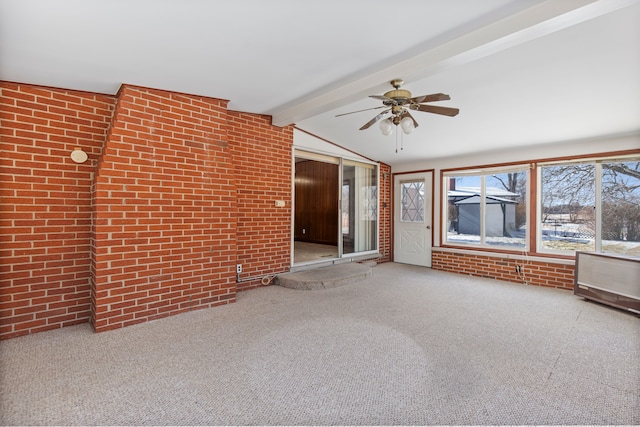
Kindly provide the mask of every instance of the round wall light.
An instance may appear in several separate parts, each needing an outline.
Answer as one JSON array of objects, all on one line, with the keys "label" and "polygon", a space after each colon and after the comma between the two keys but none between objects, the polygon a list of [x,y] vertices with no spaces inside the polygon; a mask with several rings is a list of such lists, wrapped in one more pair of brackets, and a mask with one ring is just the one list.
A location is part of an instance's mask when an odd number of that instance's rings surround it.
[{"label": "round wall light", "polygon": [[70,156],[73,161],[77,163],[83,163],[87,161],[88,157],[87,153],[85,152],[80,148],[76,148],[71,152]]}]

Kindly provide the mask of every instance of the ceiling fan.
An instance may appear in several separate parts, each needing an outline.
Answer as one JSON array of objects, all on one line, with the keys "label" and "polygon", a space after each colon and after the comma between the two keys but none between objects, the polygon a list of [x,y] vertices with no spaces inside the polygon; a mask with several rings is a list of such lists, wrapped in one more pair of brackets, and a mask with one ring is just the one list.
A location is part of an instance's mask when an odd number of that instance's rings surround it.
[{"label": "ceiling fan", "polygon": [[380,129],[384,135],[389,135],[393,129],[393,125],[397,126],[400,125],[404,133],[410,133],[419,125],[409,112],[410,110],[426,112],[453,117],[459,113],[459,109],[454,108],[430,105],[425,105],[424,103],[447,100],[450,99],[449,95],[439,93],[414,97],[412,97],[411,92],[400,88],[405,82],[401,79],[394,79],[389,83],[395,88],[381,95],[372,95],[369,97],[383,101],[382,106],[340,114],[335,116],[337,117],[360,112],[383,108],[387,108],[361,127],[360,130],[364,130],[376,123],[380,121]]}]

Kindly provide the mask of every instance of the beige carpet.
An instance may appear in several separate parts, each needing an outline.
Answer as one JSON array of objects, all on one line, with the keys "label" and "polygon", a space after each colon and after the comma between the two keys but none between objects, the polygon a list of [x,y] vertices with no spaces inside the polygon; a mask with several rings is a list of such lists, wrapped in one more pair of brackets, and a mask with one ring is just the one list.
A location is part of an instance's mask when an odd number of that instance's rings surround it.
[{"label": "beige carpet", "polygon": [[199,311],[96,335],[85,325],[0,342],[0,425],[168,425],[231,425],[454,424],[640,424],[640,320],[636,316],[577,298],[569,292],[468,277],[397,264],[384,264],[373,267],[373,276],[365,281],[331,289],[307,291],[272,286],[241,293],[236,304]]}]

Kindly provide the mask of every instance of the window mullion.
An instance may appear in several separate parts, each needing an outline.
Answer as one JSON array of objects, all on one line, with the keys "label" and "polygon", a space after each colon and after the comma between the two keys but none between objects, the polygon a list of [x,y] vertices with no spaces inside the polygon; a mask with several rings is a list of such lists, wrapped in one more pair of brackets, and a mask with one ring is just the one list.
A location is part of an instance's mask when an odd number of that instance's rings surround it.
[{"label": "window mullion", "polygon": [[481,189],[480,193],[480,244],[483,245],[486,243],[485,233],[486,225],[486,219],[485,215],[486,211],[486,177],[483,173],[481,176],[481,181],[480,185]]},{"label": "window mullion", "polygon": [[594,200],[595,206],[594,205],[595,213],[595,252],[602,252],[602,164],[599,162],[595,164],[595,196]]}]

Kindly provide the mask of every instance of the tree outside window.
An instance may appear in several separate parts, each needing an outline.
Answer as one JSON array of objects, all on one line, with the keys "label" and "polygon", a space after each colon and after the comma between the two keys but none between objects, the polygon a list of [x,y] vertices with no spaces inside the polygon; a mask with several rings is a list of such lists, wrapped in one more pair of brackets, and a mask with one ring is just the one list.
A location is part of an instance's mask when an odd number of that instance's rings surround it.
[{"label": "tree outside window", "polygon": [[540,250],[553,252],[570,253],[577,251],[598,251],[621,254],[640,256],[640,159],[629,160],[558,164],[541,167],[541,197]]}]

